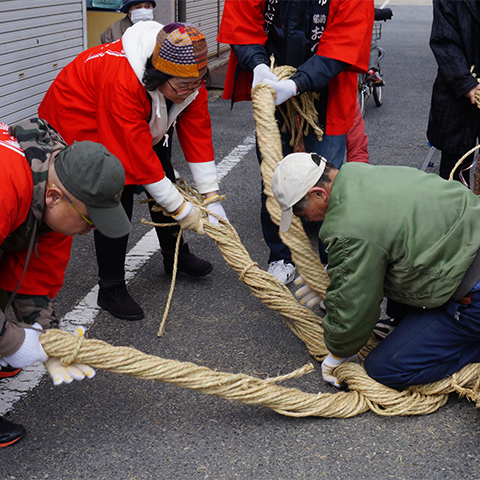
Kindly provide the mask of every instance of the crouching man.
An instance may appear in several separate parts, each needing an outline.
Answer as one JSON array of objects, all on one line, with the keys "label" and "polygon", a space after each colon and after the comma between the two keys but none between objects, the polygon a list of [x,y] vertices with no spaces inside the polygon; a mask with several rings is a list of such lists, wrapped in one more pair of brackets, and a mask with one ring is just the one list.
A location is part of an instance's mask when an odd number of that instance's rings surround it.
[{"label": "crouching man", "polygon": [[324,301],[327,313],[323,321],[325,344],[330,352],[322,364],[322,375],[327,382],[340,386],[332,371],[342,362],[356,360],[356,354],[366,343],[380,316],[380,305],[385,295],[395,307],[389,310],[398,325],[367,357],[364,366],[370,376],[388,386],[397,387],[434,382],[454,373],[469,363],[480,363],[480,199],[458,182],[451,182],[409,167],[378,166],[356,163],[345,163],[340,171],[316,154],[297,153],[286,156],[277,166],[272,179],[272,191],[282,210],[280,229],[285,232],[290,226],[293,214],[314,221],[324,221],[318,236],[328,246],[330,283]]},{"label": "crouching man", "polygon": [[[115,238],[127,235],[132,228],[119,200],[126,180],[122,163],[101,145],[93,142],[75,142],[69,147],[47,122],[34,118],[9,127],[0,122],[0,168],[2,172],[2,187],[0,191],[0,307],[0,378],[12,377],[25,367],[37,362],[46,362],[48,358],[39,340],[41,329],[58,326],[51,301],[61,288],[70,254],[71,239],[74,234],[84,234],[95,228],[104,234]],[[20,439],[26,431],[20,426],[0,417],[0,447],[11,445]],[[87,366],[77,365],[70,369],[56,372],[54,382],[71,381],[72,377],[78,379],[94,375],[94,370]],[[16,320],[7,318],[10,305],[15,312]]]}]

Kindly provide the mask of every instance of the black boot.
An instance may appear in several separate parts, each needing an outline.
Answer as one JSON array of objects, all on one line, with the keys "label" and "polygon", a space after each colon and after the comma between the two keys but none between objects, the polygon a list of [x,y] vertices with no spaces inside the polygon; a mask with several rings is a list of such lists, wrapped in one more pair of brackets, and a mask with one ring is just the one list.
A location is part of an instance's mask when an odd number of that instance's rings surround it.
[{"label": "black boot", "polygon": [[15,424],[6,420],[5,418],[0,417],[0,448],[9,446],[15,443],[19,440],[24,436],[26,432],[23,426],[18,424]]},{"label": "black boot", "polygon": [[118,318],[128,320],[140,320],[144,318],[144,313],[142,309],[135,300],[131,297],[126,288],[125,281],[122,279],[121,281],[115,280],[104,280],[100,279],[99,284],[99,290],[97,302],[99,306]]},{"label": "black boot", "polygon": [[[181,272],[193,277],[201,277],[210,273],[214,269],[211,263],[205,260],[198,258],[189,251],[188,245],[185,243],[180,246],[177,267],[177,272]],[[174,251],[169,251],[161,250],[164,258],[164,267],[167,274],[173,274],[174,255]]]}]

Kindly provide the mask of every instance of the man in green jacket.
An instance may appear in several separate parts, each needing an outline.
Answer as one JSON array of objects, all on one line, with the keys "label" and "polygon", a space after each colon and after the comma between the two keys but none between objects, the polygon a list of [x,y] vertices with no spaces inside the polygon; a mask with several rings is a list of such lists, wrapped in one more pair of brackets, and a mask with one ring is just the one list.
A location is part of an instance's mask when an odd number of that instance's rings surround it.
[{"label": "man in green jacket", "polygon": [[343,361],[355,361],[357,353],[366,343],[380,317],[380,304],[385,296],[399,307],[394,318],[401,323],[366,358],[365,367],[370,376],[384,384],[396,387],[437,381],[457,371],[468,363],[480,362],[480,199],[458,182],[450,182],[409,167],[376,166],[354,163],[344,165],[340,171],[316,154],[297,153],[286,156],[278,165],[272,178],[272,190],[282,210],[280,231],[288,231],[293,214],[314,221],[325,221],[318,236],[328,247],[329,256],[328,271],[330,282],[324,302],[327,313],[323,321],[325,343],[330,353],[322,363],[322,373],[325,380],[339,387],[339,382],[331,372]]}]

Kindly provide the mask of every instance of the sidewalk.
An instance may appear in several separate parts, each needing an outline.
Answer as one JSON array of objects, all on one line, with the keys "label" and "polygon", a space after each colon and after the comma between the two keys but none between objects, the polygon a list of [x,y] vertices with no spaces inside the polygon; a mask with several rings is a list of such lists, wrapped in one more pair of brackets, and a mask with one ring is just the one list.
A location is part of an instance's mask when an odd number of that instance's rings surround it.
[{"label": "sidewalk", "polygon": [[223,91],[228,62],[224,64],[209,71],[210,78],[207,82],[207,89],[222,89]]}]

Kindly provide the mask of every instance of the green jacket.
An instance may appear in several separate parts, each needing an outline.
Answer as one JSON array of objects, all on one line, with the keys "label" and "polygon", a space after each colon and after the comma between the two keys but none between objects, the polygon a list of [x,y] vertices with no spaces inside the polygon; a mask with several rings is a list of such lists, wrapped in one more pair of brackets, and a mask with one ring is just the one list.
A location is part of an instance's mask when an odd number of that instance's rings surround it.
[{"label": "green jacket", "polygon": [[380,304],[385,296],[405,304],[422,308],[439,307],[448,301],[458,286],[480,247],[480,199],[458,181],[449,182],[433,174],[427,174],[416,169],[405,167],[378,166],[349,162],[342,167],[334,181],[324,223],[318,235],[327,246],[329,255],[328,272],[331,281],[325,299],[327,313],[323,322],[326,346],[333,355],[347,357],[358,352],[367,341],[380,315]]}]

